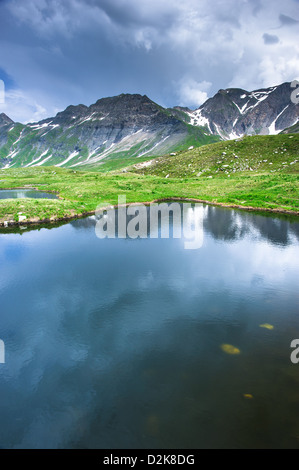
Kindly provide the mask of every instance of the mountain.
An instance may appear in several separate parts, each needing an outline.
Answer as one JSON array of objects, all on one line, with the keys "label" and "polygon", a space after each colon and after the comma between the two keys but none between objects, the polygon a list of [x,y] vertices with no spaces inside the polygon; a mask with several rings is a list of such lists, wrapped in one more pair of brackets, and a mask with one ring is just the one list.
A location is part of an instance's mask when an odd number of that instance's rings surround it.
[{"label": "mountain", "polygon": [[247,135],[263,134],[277,134],[283,132],[298,132],[299,106],[291,101],[291,95],[294,90],[289,82],[265,89],[261,89],[250,92],[239,88],[222,89],[197,109],[193,111],[185,107],[163,108],[145,96],[134,94],[124,94],[114,97],[101,99],[90,106],[83,105],[69,106],[54,117],[26,125],[15,123],[4,113],[0,114],[0,168],[52,165],[67,167],[90,168],[105,164],[105,168],[123,167],[135,162],[138,157],[142,161],[153,157],[171,153],[191,147],[196,147],[221,140],[234,139]]},{"label": "mountain", "polygon": [[299,133],[299,120],[297,123],[292,126],[285,129],[281,132],[281,134],[298,133]]},{"label": "mountain", "polygon": [[292,126],[298,122],[299,118],[299,106],[291,101],[291,93],[295,90],[291,87],[291,83],[286,82],[280,85],[249,92],[239,88],[220,89],[215,95],[194,111],[186,111],[187,121],[196,126],[205,126],[212,134],[217,135],[224,139],[232,139],[246,135],[264,134],[277,134],[286,128]]},{"label": "mountain", "polygon": [[191,126],[178,114],[177,116],[150,100],[147,96],[124,94],[114,97],[101,99],[89,107],[82,104],[68,107],[54,117],[37,122],[24,125],[12,122],[6,115],[2,116],[0,122],[0,168],[51,165],[73,167],[96,166],[110,159],[147,157],[160,155],[178,150],[213,142],[218,141],[220,137],[211,135],[205,128]]},{"label": "mountain", "polygon": [[5,113],[1,113],[0,116],[0,127],[3,127],[4,126],[13,124],[13,122]]}]

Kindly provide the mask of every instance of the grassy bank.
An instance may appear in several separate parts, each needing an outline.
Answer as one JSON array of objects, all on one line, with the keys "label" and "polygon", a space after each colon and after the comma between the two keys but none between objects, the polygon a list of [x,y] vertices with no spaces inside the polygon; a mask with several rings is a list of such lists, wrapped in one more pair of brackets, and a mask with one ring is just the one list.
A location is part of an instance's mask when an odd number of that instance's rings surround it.
[{"label": "grassy bank", "polygon": [[53,191],[59,194],[60,200],[38,199],[18,199],[0,200],[0,224],[7,222],[11,224],[18,222],[21,215],[27,217],[23,223],[70,218],[82,214],[93,212],[100,203],[118,204],[118,195],[126,195],[127,202],[148,202],[158,199],[177,198],[192,198],[230,206],[278,211],[299,214],[298,167],[298,135],[291,138],[284,136],[246,138],[239,142],[222,142],[172,156],[155,159],[153,164],[147,167],[137,169],[133,167],[127,172],[110,172],[104,173],[66,169],[54,167],[42,167],[1,170],[0,175],[0,189],[23,187],[32,187],[47,191]]}]

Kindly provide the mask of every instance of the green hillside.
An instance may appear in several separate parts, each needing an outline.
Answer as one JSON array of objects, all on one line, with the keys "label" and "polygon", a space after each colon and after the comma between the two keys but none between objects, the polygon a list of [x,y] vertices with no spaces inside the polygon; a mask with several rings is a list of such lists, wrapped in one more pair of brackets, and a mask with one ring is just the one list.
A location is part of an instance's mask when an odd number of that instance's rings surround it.
[{"label": "green hillside", "polygon": [[174,156],[169,155],[152,160],[151,164],[147,163],[148,166],[139,165],[139,168],[133,167],[133,171],[146,175],[153,175],[165,177],[184,177],[193,178],[198,177],[202,178],[213,177],[229,177],[243,173],[254,174],[280,172],[283,174],[292,173],[297,173],[299,169],[299,134],[292,135],[258,136],[246,137],[232,141],[226,141],[193,149],[193,150],[181,152]]}]

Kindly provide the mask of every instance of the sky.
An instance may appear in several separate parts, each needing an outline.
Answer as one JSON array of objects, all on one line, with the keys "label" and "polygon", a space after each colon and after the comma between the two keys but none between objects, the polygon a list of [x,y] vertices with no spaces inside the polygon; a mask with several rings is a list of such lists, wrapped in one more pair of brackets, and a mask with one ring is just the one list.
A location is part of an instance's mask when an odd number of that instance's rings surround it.
[{"label": "sky", "polygon": [[5,91],[4,100],[0,90],[0,112],[4,112],[15,121],[30,122],[53,116],[71,104],[91,104],[103,97],[118,95],[122,93],[141,93],[164,107],[185,106],[195,109],[221,88],[236,87],[252,90],[275,85],[299,78],[299,0],[187,0],[0,0],[0,78],[4,83]]}]

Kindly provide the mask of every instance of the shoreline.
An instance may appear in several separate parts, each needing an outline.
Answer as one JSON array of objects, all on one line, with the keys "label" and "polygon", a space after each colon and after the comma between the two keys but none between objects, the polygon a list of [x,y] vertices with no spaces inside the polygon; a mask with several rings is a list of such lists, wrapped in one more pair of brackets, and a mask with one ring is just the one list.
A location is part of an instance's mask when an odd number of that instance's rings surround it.
[{"label": "shoreline", "polygon": [[[148,206],[152,204],[166,202],[189,202],[205,204],[230,209],[236,209],[251,212],[258,212],[262,213],[293,216],[298,217],[299,215],[299,211],[294,211],[277,208],[265,208],[249,206],[244,206],[236,204],[232,204],[219,202],[211,202],[211,201],[194,198],[171,197],[165,198],[155,199],[151,201],[126,203],[121,205],[116,204],[107,206],[107,208],[113,208],[133,206],[144,205]],[[93,210],[89,211],[57,218],[53,217],[43,219],[35,218],[29,218],[23,221],[8,220],[6,221],[0,221],[0,227],[5,229],[9,227],[30,225],[55,224],[61,222],[71,221],[76,219],[83,218],[94,215],[98,211]],[[64,200],[66,199],[60,197],[55,191],[43,191],[46,192],[57,194],[58,199]],[[28,189],[28,188],[13,188],[11,189]],[[38,188],[31,187],[31,189],[36,189]],[[105,207],[101,209],[105,211]]]}]

